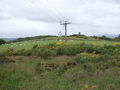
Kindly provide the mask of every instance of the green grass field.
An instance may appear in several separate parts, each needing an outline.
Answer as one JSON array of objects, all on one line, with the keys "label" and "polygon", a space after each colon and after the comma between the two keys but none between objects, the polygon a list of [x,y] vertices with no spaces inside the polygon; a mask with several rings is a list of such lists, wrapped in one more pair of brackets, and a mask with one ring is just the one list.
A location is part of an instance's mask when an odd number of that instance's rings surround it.
[{"label": "green grass field", "polygon": [[[69,62],[73,61],[73,57],[68,57],[64,56],[62,57],[58,57],[46,60],[42,60],[39,58],[20,57],[16,57],[17,60],[16,63],[13,63],[5,65],[0,66],[0,77],[2,77],[0,80],[0,86],[1,90],[85,90],[87,89],[81,89],[84,88],[86,84],[87,85],[89,89],[88,90],[119,90],[120,88],[120,81],[119,77],[120,73],[120,68],[114,67],[112,67],[108,69],[96,71],[91,70],[91,69],[87,71],[79,65],[73,66],[64,66]],[[42,74],[39,70],[40,69],[39,64],[41,62],[46,64],[47,65],[52,64],[50,65],[56,64],[61,66],[57,67],[59,68],[54,70],[49,71],[51,70],[44,71]],[[50,66],[45,68],[50,68]]]},{"label": "green grass field", "polygon": [[[32,41],[27,41],[14,43],[2,45],[0,47],[0,52],[2,52],[8,49],[8,48],[12,48],[16,49],[16,50],[25,48],[26,49],[31,49],[33,46],[38,44],[39,45],[47,45],[48,44],[58,42],[54,40],[34,40]],[[117,42],[112,41],[98,40],[88,40],[82,39],[80,40],[70,40],[66,43],[69,44],[73,44],[86,43],[90,44],[103,45],[105,44],[110,45],[115,43]]]},{"label": "green grass field", "polygon": [[38,41],[34,40],[35,41],[29,41],[19,42],[15,43],[7,44],[0,46],[0,53],[2,50],[2,52],[9,48],[20,49],[24,49],[22,48],[29,49],[33,47],[33,46],[39,44],[40,45],[44,45],[56,42],[54,41],[40,41],[42,40]]},{"label": "green grass field", "polygon": [[[57,55],[52,57],[46,58],[42,58],[38,56],[21,56],[11,55],[5,56],[11,61],[9,62],[4,63],[0,64],[0,90],[120,90],[120,47],[112,47],[113,44],[118,43],[116,42],[100,40],[86,40],[82,39],[80,40],[71,40],[66,43],[69,47],[74,48],[70,46],[73,45],[77,45],[81,43],[87,43],[85,44],[87,47],[88,51],[82,52],[80,54],[74,55]],[[37,44],[43,46],[49,44],[57,42],[53,40],[41,40],[39,41],[29,41],[14,43],[3,45],[0,46],[0,52],[4,52],[5,51],[9,48],[13,48],[17,50],[22,49],[24,48],[28,50],[32,48],[33,48],[33,46]],[[91,48],[88,48],[90,43],[91,44],[97,45],[97,47],[92,49],[92,50],[99,50],[100,52],[104,52],[100,50],[105,50],[104,54],[97,54],[93,51],[93,53],[89,53],[91,52]],[[6,57],[0,56],[0,60],[1,60]],[[101,46],[107,45],[109,45],[103,48]],[[71,53],[74,52],[73,48],[71,52]],[[96,49],[96,48],[100,47],[100,49]],[[37,50],[40,52],[44,52]],[[82,57],[79,55],[83,55]],[[40,49],[38,48],[37,48],[35,49]]]}]

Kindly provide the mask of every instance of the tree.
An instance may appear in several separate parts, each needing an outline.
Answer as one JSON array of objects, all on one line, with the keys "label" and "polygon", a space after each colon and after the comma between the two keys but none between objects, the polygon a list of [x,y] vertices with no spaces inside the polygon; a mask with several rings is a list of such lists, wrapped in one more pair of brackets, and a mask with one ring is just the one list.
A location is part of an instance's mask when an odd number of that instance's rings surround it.
[{"label": "tree", "polygon": [[111,40],[113,39],[106,37],[108,36],[102,35],[104,36],[99,37],[99,39],[107,40]]},{"label": "tree", "polygon": [[0,39],[0,40],[0,45],[7,43],[4,41],[6,40]]},{"label": "tree", "polygon": [[118,36],[119,40],[120,38],[120,33]]},{"label": "tree", "polygon": [[120,35],[119,33],[118,37],[115,38],[115,40],[120,41]]}]

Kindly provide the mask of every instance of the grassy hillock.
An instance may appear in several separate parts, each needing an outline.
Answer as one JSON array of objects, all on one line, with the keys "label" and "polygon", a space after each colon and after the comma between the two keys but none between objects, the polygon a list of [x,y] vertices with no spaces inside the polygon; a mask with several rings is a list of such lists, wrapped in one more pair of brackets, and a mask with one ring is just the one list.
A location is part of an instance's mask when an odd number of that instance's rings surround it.
[{"label": "grassy hillock", "polygon": [[69,42],[65,43],[61,41],[59,42],[53,40],[47,41],[49,40],[33,41],[29,41],[9,44],[0,46],[0,90],[119,90],[120,88],[120,77],[119,79],[120,73],[120,43],[118,42],[107,41],[101,40],[90,40],[83,39],[79,40],[70,40]]}]

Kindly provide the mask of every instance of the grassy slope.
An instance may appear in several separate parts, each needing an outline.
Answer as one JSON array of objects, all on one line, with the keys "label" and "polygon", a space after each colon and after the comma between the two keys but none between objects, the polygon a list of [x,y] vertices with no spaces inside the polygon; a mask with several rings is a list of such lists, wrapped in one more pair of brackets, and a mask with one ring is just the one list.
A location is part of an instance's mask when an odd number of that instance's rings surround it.
[{"label": "grassy slope", "polygon": [[[32,41],[27,41],[15,43],[8,44],[2,45],[0,47],[0,52],[2,52],[8,49],[9,48],[21,49],[26,48],[24,49],[29,49],[33,47],[33,46],[37,44],[42,45],[43,45],[56,42],[55,40],[36,40],[38,41],[34,40]],[[116,42],[102,40],[89,40],[81,39],[79,40],[72,40],[68,41],[68,44],[72,44],[85,43],[90,43],[100,45],[108,44],[107,45],[115,43]]]},{"label": "grassy slope", "polygon": [[[25,57],[11,57],[17,61],[14,63],[7,64],[3,65],[0,66],[0,77],[3,77],[1,78],[0,79],[0,90],[80,90],[85,86],[83,85],[87,84],[91,90],[113,90],[112,87],[115,90],[119,90],[120,86],[120,77],[119,79],[120,73],[120,68],[114,66],[104,70],[97,71],[85,71],[81,65],[77,65],[70,67],[69,67],[66,69],[65,65],[69,62],[73,61],[73,57],[61,56],[63,57],[57,57],[46,60],[43,60],[39,58]],[[0,50],[1,52],[5,50],[9,47],[13,47],[16,49],[20,49],[25,48],[29,49],[34,46],[32,45],[40,44],[44,45],[45,44],[56,42],[57,41],[50,41],[46,40],[48,41],[32,41],[17,43],[6,45],[0,46]],[[41,74],[40,75],[40,71],[37,68],[41,69],[38,66],[40,62],[42,62],[46,64],[57,64],[61,66],[58,69],[50,71],[46,71]],[[114,42],[99,40],[80,40],[78,41],[69,41],[68,44],[70,43],[74,44],[79,43],[84,43],[82,42],[89,43],[93,43],[98,45],[109,44],[113,44]]]},{"label": "grassy slope", "polygon": [[24,49],[29,49],[33,47],[33,46],[37,44],[42,45],[49,44],[50,43],[54,43],[56,41],[41,41],[43,40],[38,41],[32,40],[34,41],[30,41],[20,42],[14,43],[2,45],[0,47],[0,52],[2,52],[9,48],[21,49],[26,48]]},{"label": "grassy slope", "polygon": [[[115,90],[119,90],[120,86],[119,87],[120,81],[119,77],[120,73],[120,68],[113,67],[108,69],[99,71],[99,73],[92,71],[87,71],[83,69],[80,65],[71,66],[70,68],[68,65],[68,68],[64,67],[65,63],[66,65],[68,61],[69,62],[73,61],[73,57],[61,56],[63,57],[56,57],[52,59],[44,60],[39,59],[41,58],[19,57],[15,58],[17,59],[16,63],[7,64],[7,65],[0,66],[0,74],[3,78],[0,79],[0,90],[81,90],[84,86],[86,83],[89,87],[89,89],[94,90],[113,90],[112,87]],[[40,62],[47,64],[57,64],[61,66],[57,69],[50,71],[46,71],[41,74],[40,75],[40,71],[36,71],[38,70],[37,67]]]}]

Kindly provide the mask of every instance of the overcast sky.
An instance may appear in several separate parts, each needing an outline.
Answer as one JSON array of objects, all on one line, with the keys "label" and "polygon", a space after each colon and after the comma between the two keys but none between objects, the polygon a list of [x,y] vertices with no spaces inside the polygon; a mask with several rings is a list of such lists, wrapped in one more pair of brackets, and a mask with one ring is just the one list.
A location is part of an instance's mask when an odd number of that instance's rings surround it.
[{"label": "overcast sky", "polygon": [[60,21],[69,20],[72,24],[68,26],[68,34],[72,34],[80,32],[83,34],[90,35],[109,34],[120,34],[120,0],[0,0],[0,38],[4,38],[8,37],[12,38],[21,37],[31,36],[42,35],[58,35],[59,31],[61,31],[63,35],[64,33],[64,27],[59,24]]}]

